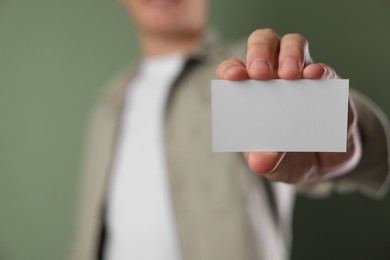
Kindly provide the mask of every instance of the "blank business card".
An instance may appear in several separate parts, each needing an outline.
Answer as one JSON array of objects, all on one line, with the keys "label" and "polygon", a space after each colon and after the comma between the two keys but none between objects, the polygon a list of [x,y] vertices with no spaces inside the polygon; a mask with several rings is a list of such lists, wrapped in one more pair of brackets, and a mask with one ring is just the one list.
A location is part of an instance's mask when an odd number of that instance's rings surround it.
[{"label": "blank business card", "polygon": [[252,80],[238,81],[212,80],[212,151],[217,152],[268,151],[303,152],[346,152],[347,130],[349,80],[338,79],[336,80],[274,80],[262,81]]}]

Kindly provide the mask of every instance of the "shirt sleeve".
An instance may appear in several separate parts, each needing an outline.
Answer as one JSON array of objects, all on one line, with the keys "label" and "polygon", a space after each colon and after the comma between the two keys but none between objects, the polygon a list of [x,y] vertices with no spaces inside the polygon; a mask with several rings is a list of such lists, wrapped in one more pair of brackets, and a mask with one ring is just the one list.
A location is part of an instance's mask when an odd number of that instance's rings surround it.
[{"label": "shirt sleeve", "polygon": [[387,117],[382,110],[378,107],[370,100],[355,90],[350,90],[350,96],[351,102],[356,116],[349,134],[351,134],[356,146],[354,154],[351,159],[339,166],[329,170],[337,174],[345,173],[340,177],[330,180],[308,185],[303,185],[298,187],[299,191],[313,197],[323,197],[328,195],[332,192],[345,193],[358,190],[371,197],[380,198],[386,194],[389,188],[390,180],[389,174],[390,150],[390,125]]}]

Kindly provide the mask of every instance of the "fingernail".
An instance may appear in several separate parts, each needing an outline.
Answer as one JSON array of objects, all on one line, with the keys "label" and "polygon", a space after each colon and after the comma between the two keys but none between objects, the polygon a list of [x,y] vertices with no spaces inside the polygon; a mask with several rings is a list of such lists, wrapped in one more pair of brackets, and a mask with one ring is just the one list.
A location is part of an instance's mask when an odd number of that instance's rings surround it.
[{"label": "fingernail", "polygon": [[293,70],[299,70],[300,68],[297,61],[295,59],[288,57],[283,61],[283,63],[281,69],[282,71]]},{"label": "fingernail", "polygon": [[256,60],[253,60],[250,66],[251,71],[252,70],[255,70],[270,71],[270,68],[268,63],[264,60],[258,59],[254,59]]}]

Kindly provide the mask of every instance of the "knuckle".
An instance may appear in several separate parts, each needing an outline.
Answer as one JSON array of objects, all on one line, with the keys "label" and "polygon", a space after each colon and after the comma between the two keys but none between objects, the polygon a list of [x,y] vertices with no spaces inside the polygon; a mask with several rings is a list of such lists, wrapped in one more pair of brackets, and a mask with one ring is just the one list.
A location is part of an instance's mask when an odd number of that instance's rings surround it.
[{"label": "knuckle", "polygon": [[283,37],[287,37],[296,39],[305,40],[305,36],[301,35],[303,34],[297,33],[289,33],[287,34]]},{"label": "knuckle", "polygon": [[289,39],[287,40],[292,40],[300,43],[304,45],[307,44],[307,40],[306,40],[305,36],[301,35],[303,34],[295,33],[290,33],[283,36],[283,38],[284,40]]},{"label": "knuckle", "polygon": [[269,50],[269,44],[268,46],[267,42],[263,41],[256,41],[258,42],[253,42],[249,44],[248,43],[248,47],[250,51],[254,51],[258,53],[259,52],[263,52],[267,50],[268,48]]},{"label": "knuckle", "polygon": [[216,71],[216,75],[222,77],[225,72],[229,69],[233,67],[242,63],[239,59],[235,58],[231,57],[233,58],[229,58],[220,63]]},{"label": "knuckle", "polygon": [[269,38],[275,39],[279,39],[279,37],[275,31],[269,28],[260,28],[262,29],[257,29],[251,33],[248,39],[248,42],[250,42],[254,40],[259,38],[259,36],[263,36]]},{"label": "knuckle", "polygon": [[226,63],[237,63],[238,64],[242,62],[237,58],[233,57],[229,58],[226,60]]},{"label": "knuckle", "polygon": [[232,58],[228,58],[230,59],[227,59],[221,62],[218,67],[220,69],[224,67],[228,64],[232,63],[232,59],[231,61]]},{"label": "knuckle", "polygon": [[277,35],[275,31],[270,28],[265,28],[261,29],[258,29],[260,32],[265,34],[268,35],[275,37],[277,37]]},{"label": "knuckle", "polygon": [[303,54],[303,49],[296,46],[287,46],[286,49],[288,52],[290,54],[298,56],[302,56]]}]

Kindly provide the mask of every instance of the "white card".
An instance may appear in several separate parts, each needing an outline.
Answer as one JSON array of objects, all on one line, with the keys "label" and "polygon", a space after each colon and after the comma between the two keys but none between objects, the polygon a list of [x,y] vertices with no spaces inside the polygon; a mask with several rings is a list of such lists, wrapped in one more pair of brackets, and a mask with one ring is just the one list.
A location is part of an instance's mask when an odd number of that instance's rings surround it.
[{"label": "white card", "polygon": [[270,151],[301,152],[346,152],[348,107],[349,80],[338,79],[336,80],[272,80],[262,81],[250,80],[238,81],[212,80],[212,152]]}]

